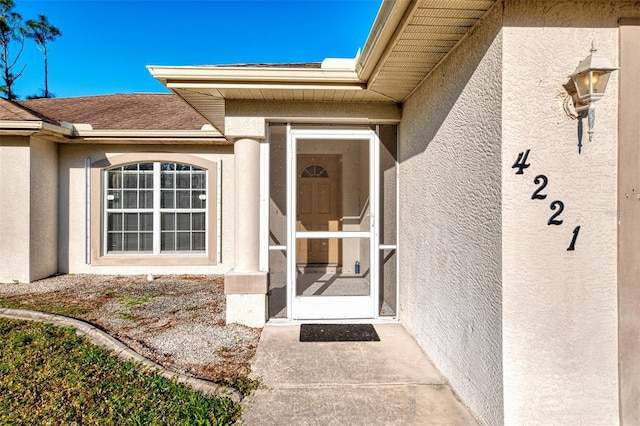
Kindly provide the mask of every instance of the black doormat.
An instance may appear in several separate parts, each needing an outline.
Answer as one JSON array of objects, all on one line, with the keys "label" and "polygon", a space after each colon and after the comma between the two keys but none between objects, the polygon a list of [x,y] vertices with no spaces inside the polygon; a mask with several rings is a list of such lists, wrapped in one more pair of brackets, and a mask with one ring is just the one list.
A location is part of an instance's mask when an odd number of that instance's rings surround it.
[{"label": "black doormat", "polygon": [[381,341],[376,332],[372,324],[301,324],[300,329],[300,342],[348,342]]}]

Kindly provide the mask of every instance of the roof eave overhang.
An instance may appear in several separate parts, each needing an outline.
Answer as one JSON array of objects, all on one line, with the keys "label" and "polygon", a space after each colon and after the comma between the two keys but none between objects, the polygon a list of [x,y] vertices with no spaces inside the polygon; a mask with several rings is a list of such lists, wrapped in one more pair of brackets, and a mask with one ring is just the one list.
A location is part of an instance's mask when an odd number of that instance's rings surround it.
[{"label": "roof eave overhang", "polygon": [[76,129],[72,138],[67,141],[72,143],[85,142],[108,143],[156,143],[160,144],[167,143],[206,144],[224,145],[230,142],[216,130],[110,130],[92,129],[88,130],[80,129]]},{"label": "roof eave overhang", "polygon": [[63,142],[72,144],[77,143],[125,144],[158,145],[168,144],[177,145],[228,145],[232,144],[227,139],[222,137],[210,138],[184,137],[173,137],[169,136],[163,137],[147,137],[125,136],[116,136],[97,135],[93,136],[77,136],[67,139]]},{"label": "roof eave overhang", "polygon": [[73,130],[43,121],[34,121],[12,120],[0,120],[0,130],[7,131],[14,131],[37,132],[43,130],[62,134],[63,135],[71,135],[72,131]]},{"label": "roof eave overhang", "polygon": [[36,135],[48,140],[63,143],[80,143],[89,142],[112,143],[155,143],[159,144],[168,143],[201,144],[207,144],[222,145],[229,144],[228,140],[217,131],[213,130],[187,130],[183,131],[171,130],[79,130],[72,125],[59,126],[42,121],[0,120],[0,135],[25,136],[32,136]]},{"label": "roof eave overhang", "polygon": [[[442,62],[453,51],[472,33],[474,28],[484,19],[490,9],[501,2],[497,0],[463,0],[450,2],[442,0],[384,0],[356,67],[360,78],[367,81],[367,88],[395,99],[402,104]],[[405,88],[398,88],[398,82],[407,83]]]},{"label": "roof eave overhang", "polygon": [[358,59],[356,66],[356,71],[358,75],[362,80],[367,81],[378,64],[393,37],[396,33],[405,14],[415,2],[415,0],[410,1],[406,0],[385,0],[382,3],[366,42],[361,55]]},{"label": "roof eave overhang", "polygon": [[366,42],[362,53],[357,59],[352,69],[342,68],[317,68],[229,66],[198,66],[182,67],[148,66],[150,73],[164,85],[191,105],[224,134],[226,100],[234,99],[253,100],[326,100],[330,102],[352,102],[403,103],[430,74],[468,35],[493,5],[498,4],[498,0],[462,0],[457,2],[408,0],[384,0]]},{"label": "roof eave overhang", "polygon": [[74,136],[83,137],[123,137],[146,138],[190,138],[211,139],[215,139],[219,138],[224,139],[218,132],[213,130],[209,131],[171,130],[106,130],[95,129],[97,130],[79,130],[74,132]]},{"label": "roof eave overhang", "polygon": [[[384,0],[381,6],[366,42],[363,52],[358,58],[355,69],[295,68],[267,67],[183,66],[146,66],[152,76],[175,93],[175,89],[206,89],[210,90],[243,89],[275,90],[288,89],[331,90],[366,90],[368,79],[396,33],[405,13],[415,5],[416,0]],[[224,98],[223,94],[218,92],[220,98]]]},{"label": "roof eave overhang", "polygon": [[228,85],[232,84],[240,86],[244,84],[295,85],[339,84],[352,85],[363,84],[354,70],[311,68],[284,68],[252,67],[185,66],[176,67],[156,66],[147,66],[148,69],[154,78],[166,85],[177,85],[181,83],[220,84]]},{"label": "roof eave overhang", "polygon": [[42,138],[56,142],[62,141],[63,139],[72,135],[72,130],[68,128],[43,121],[2,120],[0,120],[0,135],[29,136],[37,135],[42,137]]},{"label": "roof eave overhang", "polygon": [[304,90],[319,91],[323,90],[346,91],[366,91],[366,83],[358,78],[357,73],[353,70],[310,68],[276,68],[254,67],[228,67],[206,66],[199,67],[185,66],[176,67],[156,66],[147,66],[150,73],[170,90],[190,104],[214,126],[220,133],[225,134],[225,91],[238,89],[268,91],[291,90]]},{"label": "roof eave overhang", "polygon": [[175,92],[176,89],[206,89],[211,93],[217,93],[218,97],[224,98],[222,91],[232,89],[283,90],[293,90],[297,89],[312,90],[338,90],[359,91],[366,90],[366,82],[359,79],[355,70],[291,68],[237,67],[217,67],[213,66],[193,67],[166,67],[150,66],[147,67],[152,75],[169,89]]}]

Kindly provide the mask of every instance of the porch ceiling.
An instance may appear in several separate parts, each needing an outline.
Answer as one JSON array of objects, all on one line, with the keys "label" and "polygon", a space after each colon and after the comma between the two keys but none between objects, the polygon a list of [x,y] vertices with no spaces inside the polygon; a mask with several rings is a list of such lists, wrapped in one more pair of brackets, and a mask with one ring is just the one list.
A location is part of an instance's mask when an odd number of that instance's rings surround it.
[{"label": "porch ceiling", "polygon": [[330,102],[352,103],[403,102],[435,67],[457,44],[498,0],[384,0],[361,55],[350,69],[314,64],[264,64],[228,66],[168,67],[148,67],[153,76],[195,108],[219,130],[224,133],[225,99]]}]

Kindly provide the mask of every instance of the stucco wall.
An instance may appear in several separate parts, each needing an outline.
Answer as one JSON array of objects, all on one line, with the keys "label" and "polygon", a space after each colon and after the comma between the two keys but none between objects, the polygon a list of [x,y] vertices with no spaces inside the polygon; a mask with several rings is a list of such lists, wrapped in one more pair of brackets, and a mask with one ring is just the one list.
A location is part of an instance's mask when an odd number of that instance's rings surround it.
[{"label": "stucco wall", "polygon": [[[178,145],[147,145],[143,146],[127,145],[113,145],[63,144],[60,148],[59,172],[60,176],[58,268],[60,272],[77,273],[130,274],[222,274],[233,268],[234,245],[233,236],[234,223],[233,206],[233,146]],[[92,162],[133,152],[172,152],[194,155],[217,163],[222,172],[220,197],[222,210],[222,231],[221,236],[222,262],[212,266],[178,266],[172,265],[150,266],[106,266],[88,265],[85,261],[85,230],[86,226],[85,215],[85,160],[88,156]],[[99,190],[100,182],[91,182],[92,190]],[[212,208],[218,208],[212,203]]]},{"label": "stucco wall", "polygon": [[30,268],[29,264],[30,254],[29,250],[30,244],[30,223],[29,219],[30,211],[30,164],[29,137],[7,136],[0,136],[0,282],[11,282],[15,280],[22,282],[28,282],[30,278]]},{"label": "stucco wall", "polygon": [[501,114],[502,90],[501,83],[502,49],[500,9],[494,8],[469,37],[463,41],[408,99],[403,108],[403,120],[400,127],[400,220],[399,233],[400,279],[400,315],[403,323],[481,422],[487,424],[501,424],[503,417],[502,405],[501,240]]},{"label": "stucco wall", "polygon": [[58,181],[58,147],[56,143],[32,137],[30,143],[30,193],[31,203],[30,226],[30,281],[47,277],[57,272],[57,257]]},{"label": "stucco wall", "polygon": [[[578,155],[577,124],[563,113],[562,102],[566,94],[563,85],[580,61],[588,55],[592,39],[596,39],[598,52],[618,64],[618,18],[640,12],[636,1],[505,1],[503,37],[504,64],[503,77],[503,198],[503,327],[505,424],[512,424],[596,424],[616,424],[618,420],[616,266],[617,118],[617,73],[612,76],[605,98],[597,102],[594,141],[588,142],[585,124],[583,153]],[[535,187],[533,178],[544,173],[549,182],[543,193],[548,195],[545,200],[530,200]],[[555,200],[563,201],[562,226],[549,226],[550,203]],[[531,166],[518,176],[511,167],[519,153],[531,149],[528,160]],[[574,251],[567,251],[576,225],[581,227]]]}]

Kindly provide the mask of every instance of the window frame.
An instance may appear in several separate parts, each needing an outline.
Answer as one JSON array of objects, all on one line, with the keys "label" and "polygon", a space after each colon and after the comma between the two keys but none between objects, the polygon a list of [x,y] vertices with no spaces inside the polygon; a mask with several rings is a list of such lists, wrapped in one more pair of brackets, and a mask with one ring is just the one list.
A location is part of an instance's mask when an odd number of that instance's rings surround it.
[{"label": "window frame", "polygon": [[[169,265],[179,266],[186,265],[217,265],[217,219],[219,198],[217,193],[218,163],[194,155],[173,153],[153,153],[145,152],[119,155],[92,163],[91,176],[91,200],[90,204],[91,230],[91,264],[100,265],[138,265],[142,266]],[[106,182],[107,170],[131,164],[164,162],[179,163],[193,166],[204,169],[206,178],[205,231],[205,252],[182,251],[161,252],[159,247],[154,247],[154,253],[144,252],[128,252],[106,253],[106,238],[107,233]],[[157,185],[160,192],[160,182],[154,177],[154,192]],[[154,226],[160,234],[160,224],[154,222]],[[164,209],[158,209],[158,218]],[[185,209],[185,212],[193,212],[193,209]]]},{"label": "window frame", "polygon": [[300,174],[299,178],[303,179],[312,178],[330,178],[330,177],[326,169],[321,165],[316,163],[312,163],[305,167]]}]

